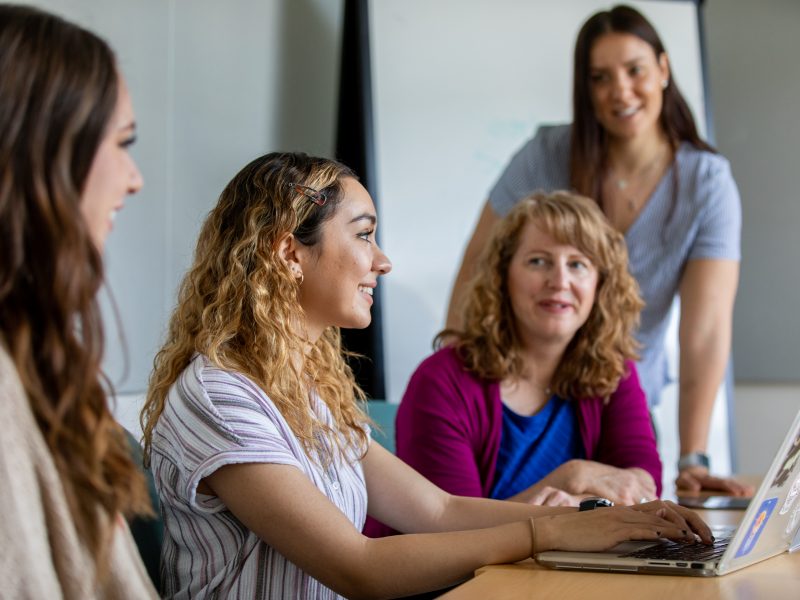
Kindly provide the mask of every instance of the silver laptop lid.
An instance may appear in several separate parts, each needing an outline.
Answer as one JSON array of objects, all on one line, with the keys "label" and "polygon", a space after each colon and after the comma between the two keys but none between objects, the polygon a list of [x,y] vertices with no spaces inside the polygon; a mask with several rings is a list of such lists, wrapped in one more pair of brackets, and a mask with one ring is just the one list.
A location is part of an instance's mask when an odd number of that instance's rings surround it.
[{"label": "silver laptop lid", "polygon": [[798,543],[800,524],[800,412],[798,412],[768,472],[752,500],[728,549],[721,558],[718,570],[720,575],[754,563],[785,551]]}]

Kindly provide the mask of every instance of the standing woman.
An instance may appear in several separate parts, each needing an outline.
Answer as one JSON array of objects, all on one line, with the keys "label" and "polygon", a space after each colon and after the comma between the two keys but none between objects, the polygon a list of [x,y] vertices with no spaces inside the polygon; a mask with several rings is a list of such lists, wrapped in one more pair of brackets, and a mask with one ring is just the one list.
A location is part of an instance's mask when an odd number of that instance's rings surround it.
[{"label": "standing woman", "polygon": [[108,405],[109,386],[100,369],[103,347],[103,332],[96,295],[103,281],[102,250],[115,213],[122,208],[125,195],[138,191],[143,181],[127,149],[136,136],[131,101],[109,46],[95,35],[57,17],[31,8],[0,4],[0,284],[0,469],[0,532],[2,595],[17,598],[147,598],[156,596],[122,517],[151,510],[142,475],[131,459],[123,430],[114,420]]},{"label": "standing woman", "polygon": [[[367,419],[356,401],[363,396],[342,356],[339,327],[362,328],[370,324],[373,289],[392,266],[376,242],[377,217],[372,199],[350,170],[335,161],[298,154],[272,153],[253,160],[231,180],[202,227],[192,266],[184,279],[165,343],[157,357],[142,418],[145,441],[162,502],[165,525],[162,567],[166,597],[282,598],[396,597],[438,589],[465,579],[484,564],[519,561],[549,547],[596,548],[634,537],[686,537],[690,526],[709,541],[710,532],[694,514],[670,503],[653,502],[637,506],[579,513],[574,509],[450,496],[371,440]],[[360,533],[367,513],[406,535],[371,540]]]},{"label": "standing woman", "polygon": [[692,115],[671,74],[667,53],[655,29],[639,12],[625,5],[592,15],[579,31],[574,54],[573,124],[541,128],[512,159],[491,192],[469,244],[455,283],[448,312],[448,327],[458,328],[459,307],[479,254],[494,223],[531,191],[570,188],[597,201],[612,224],[625,235],[630,257],[630,267],[645,300],[638,337],[642,347],[639,375],[651,406],[657,405],[663,388],[668,382],[665,336],[674,297],[681,297],[679,415],[680,453],[678,487],[686,489],[719,489],[742,495],[753,490],[735,480],[711,476],[706,451],[713,405],[730,353],[733,307],[739,274],[741,212],[739,195],[727,161],[699,137]]}]

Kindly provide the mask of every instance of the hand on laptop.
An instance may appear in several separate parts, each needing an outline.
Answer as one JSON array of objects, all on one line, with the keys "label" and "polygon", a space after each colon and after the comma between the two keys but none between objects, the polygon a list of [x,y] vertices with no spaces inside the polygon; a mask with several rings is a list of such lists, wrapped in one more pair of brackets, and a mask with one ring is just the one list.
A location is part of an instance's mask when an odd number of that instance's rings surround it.
[{"label": "hand on laptop", "polygon": [[[629,507],[633,510],[643,512],[655,514],[664,518],[672,523],[675,528],[688,531],[690,535],[683,538],[687,539],[697,534],[702,542],[708,544],[714,543],[710,528],[694,511],[678,505],[671,501],[657,500],[653,501]],[[673,537],[669,535],[662,536],[674,539],[680,539],[680,536]]]},{"label": "hand on laptop", "polygon": [[599,551],[608,549],[623,541],[632,540],[655,540],[662,537],[678,540],[693,539],[696,532],[707,543],[711,543],[711,532],[704,522],[695,514],[688,510],[668,502],[656,501],[631,507],[599,508],[591,511],[575,512],[535,518],[535,552],[557,549],[566,550]]},{"label": "hand on laptop", "polygon": [[675,483],[678,490],[701,491],[720,491],[729,493],[736,496],[751,496],[754,492],[754,488],[747,484],[740,482],[733,478],[712,476],[709,472],[708,469],[702,466],[691,466],[680,471]]}]

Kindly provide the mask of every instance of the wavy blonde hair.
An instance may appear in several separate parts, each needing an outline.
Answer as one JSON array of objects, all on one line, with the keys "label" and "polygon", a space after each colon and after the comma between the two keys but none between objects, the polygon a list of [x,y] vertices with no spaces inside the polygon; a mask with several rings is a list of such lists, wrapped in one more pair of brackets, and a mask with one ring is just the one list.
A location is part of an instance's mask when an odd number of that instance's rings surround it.
[{"label": "wavy blonde hair", "polygon": [[628,271],[628,255],[623,236],[611,226],[594,201],[570,192],[558,191],[548,194],[536,193],[522,200],[494,228],[466,298],[463,310],[465,327],[461,330],[446,330],[437,335],[436,344],[448,337],[455,337],[454,347],[467,369],[485,379],[499,380],[522,375],[524,368],[515,318],[508,295],[508,276],[510,262],[519,245],[522,232],[527,224],[532,222],[560,243],[574,246],[589,258],[597,269],[599,274],[594,304],[586,321],[569,343],[551,383],[551,389],[563,398],[608,397],[617,387],[620,379],[625,373],[625,360],[636,358],[637,344],[633,336],[643,306],[637,283]]},{"label": "wavy blonde hair", "polygon": [[[342,179],[356,176],[349,168],[333,160],[311,157],[301,153],[270,153],[251,162],[240,171],[225,188],[201,229],[192,266],[182,283],[165,342],[155,359],[146,400],[141,415],[146,458],[149,462],[154,427],[164,409],[169,390],[196,352],[204,355],[219,368],[242,373],[259,385],[275,404],[310,457],[331,457],[327,448],[366,450],[368,441],[365,426],[367,419],[357,403],[365,398],[343,356],[339,328],[329,327],[311,347],[305,334],[303,311],[298,300],[299,283],[277,251],[280,240],[290,233],[304,246],[315,247],[320,243],[323,224],[334,215],[342,199]],[[308,410],[312,388],[330,409],[336,428],[325,426]],[[317,190],[327,199],[321,207],[293,183]]]}]

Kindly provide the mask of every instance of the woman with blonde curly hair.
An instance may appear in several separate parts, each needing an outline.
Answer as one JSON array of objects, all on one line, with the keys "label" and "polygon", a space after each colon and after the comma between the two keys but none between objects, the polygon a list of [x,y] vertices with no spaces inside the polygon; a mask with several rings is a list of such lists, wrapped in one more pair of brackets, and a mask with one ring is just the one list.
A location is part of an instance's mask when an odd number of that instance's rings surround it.
[{"label": "woman with blonde curly hair", "polygon": [[636,346],[633,336],[642,304],[635,281],[628,271],[627,252],[622,235],[612,228],[594,201],[568,192],[537,193],[521,201],[494,229],[464,307],[464,329],[444,331],[436,338],[454,341],[424,361],[412,376],[398,412],[396,427],[398,456],[443,489],[454,494],[516,500],[536,504],[577,505],[583,496],[602,496],[629,505],[657,497],[661,488],[661,467],[646,403],[633,362]]},{"label": "woman with blonde curly hair", "polygon": [[[392,266],[375,241],[377,217],[371,198],[349,169],[334,161],[299,154],[277,153],[256,158],[232,179],[202,227],[193,265],[184,280],[165,344],[157,356],[142,420],[147,448],[162,501],[166,527],[162,561],[166,597],[291,598],[396,597],[440,588],[458,582],[483,564],[519,561],[544,548],[606,548],[625,538],[686,537],[690,528],[710,542],[710,531],[693,513],[669,503],[655,502],[639,506],[582,513],[565,507],[540,507],[476,498],[460,498],[444,493],[370,439],[368,420],[357,403],[362,396],[341,353],[339,327],[363,328],[370,323],[373,289]],[[367,513],[403,532],[421,534],[371,540],[360,533]]]}]

